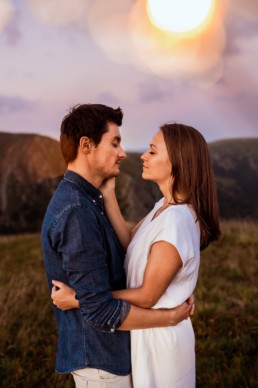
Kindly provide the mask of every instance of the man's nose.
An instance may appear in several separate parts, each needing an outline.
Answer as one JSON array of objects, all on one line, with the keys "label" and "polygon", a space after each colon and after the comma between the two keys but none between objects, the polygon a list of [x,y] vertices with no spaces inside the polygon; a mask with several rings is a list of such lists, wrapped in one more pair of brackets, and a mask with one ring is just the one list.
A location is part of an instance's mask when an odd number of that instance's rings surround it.
[{"label": "man's nose", "polygon": [[123,159],[127,157],[127,155],[123,148],[122,147],[121,145],[120,147],[119,154],[119,158]]}]

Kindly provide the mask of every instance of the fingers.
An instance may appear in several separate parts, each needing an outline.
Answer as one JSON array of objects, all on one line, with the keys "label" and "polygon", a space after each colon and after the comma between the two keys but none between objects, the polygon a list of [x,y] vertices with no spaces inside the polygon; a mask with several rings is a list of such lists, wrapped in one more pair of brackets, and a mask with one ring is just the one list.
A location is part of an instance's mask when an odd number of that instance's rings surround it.
[{"label": "fingers", "polygon": [[52,280],[52,284],[57,287],[60,288],[62,288],[64,285],[64,283],[60,281],[56,280]]},{"label": "fingers", "polygon": [[62,303],[57,301],[54,299],[54,295],[51,294],[51,297],[53,301],[53,305],[54,305],[61,310],[64,311],[67,309],[63,308]]},{"label": "fingers", "polygon": [[58,290],[59,289],[55,286],[53,286],[51,292],[51,299],[54,300],[54,296],[56,295],[54,295]]},{"label": "fingers", "polygon": [[52,289],[52,293],[57,292],[58,291],[58,287],[57,286],[53,286]]},{"label": "fingers", "polygon": [[191,309],[191,305],[186,302],[187,306],[186,318],[185,319],[187,320],[189,318]]},{"label": "fingers", "polygon": [[188,305],[189,303],[190,308],[189,312],[189,316],[193,316],[195,311],[195,298],[193,293],[187,300]]},{"label": "fingers", "polygon": [[193,294],[187,299],[187,303],[191,305],[192,304],[194,304],[194,299],[195,301],[194,294]]},{"label": "fingers", "polygon": [[194,302],[191,306],[191,308],[189,314],[191,316],[193,316],[195,311],[195,304]]}]

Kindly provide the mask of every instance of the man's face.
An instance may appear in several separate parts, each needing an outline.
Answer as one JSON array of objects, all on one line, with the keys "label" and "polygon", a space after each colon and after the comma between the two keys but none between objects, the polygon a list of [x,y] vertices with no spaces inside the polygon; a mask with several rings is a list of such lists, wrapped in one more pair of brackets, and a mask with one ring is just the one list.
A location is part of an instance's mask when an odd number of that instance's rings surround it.
[{"label": "man's face", "polygon": [[121,138],[118,126],[114,123],[110,122],[108,125],[108,131],[103,134],[101,141],[97,146],[93,146],[91,150],[91,163],[94,173],[104,180],[105,179],[118,176],[120,172],[120,163],[126,156],[126,154],[121,146]]}]

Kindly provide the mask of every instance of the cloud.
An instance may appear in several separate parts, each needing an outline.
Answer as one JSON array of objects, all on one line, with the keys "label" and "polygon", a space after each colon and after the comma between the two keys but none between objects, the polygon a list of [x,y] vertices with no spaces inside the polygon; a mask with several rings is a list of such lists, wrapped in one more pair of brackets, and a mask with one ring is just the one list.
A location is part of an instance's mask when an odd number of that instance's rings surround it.
[{"label": "cloud", "polygon": [[248,42],[258,36],[258,23],[254,21],[249,21],[243,18],[237,13],[232,12],[231,16],[228,19],[226,25],[227,42],[225,52],[225,56],[229,56],[236,55],[242,52],[242,46],[243,42]]},{"label": "cloud", "polygon": [[115,107],[119,106],[119,101],[117,97],[113,94],[110,92],[106,91],[98,95],[96,99],[97,102],[103,104],[110,106]]},{"label": "cloud", "polygon": [[233,0],[232,3],[232,8],[235,13],[245,19],[249,21],[253,21],[257,22],[258,20],[258,4],[257,0],[247,0],[249,1],[243,0]]},{"label": "cloud", "polygon": [[244,100],[247,96],[245,93],[241,92],[238,93],[234,95],[218,94],[216,97],[217,100],[220,101],[227,101],[232,102],[240,100]]},{"label": "cloud", "polygon": [[16,46],[20,40],[22,35],[19,26],[19,20],[17,16],[17,11],[13,19],[9,22],[4,31],[4,32],[6,39],[7,44],[11,46]]},{"label": "cloud", "polygon": [[139,0],[134,1],[130,0],[111,0],[105,3],[101,0],[94,0],[87,13],[87,21],[89,30],[95,40],[110,58],[120,63],[128,63],[133,65],[145,72],[153,73],[165,79],[175,80],[180,78],[192,80],[196,83],[212,83],[217,81],[221,75],[223,63],[223,54],[226,38],[225,34],[224,21],[226,10],[222,7],[221,2],[215,2],[213,16],[208,27],[194,35],[184,36],[165,32],[158,29],[152,25],[147,15],[146,2]]},{"label": "cloud", "polygon": [[165,98],[169,96],[171,97],[173,92],[166,87],[163,87],[162,82],[158,82],[157,80],[149,80],[142,82],[138,85],[138,89],[140,101],[145,103],[164,100]]},{"label": "cloud", "polygon": [[17,96],[12,96],[12,97],[0,95],[0,113],[3,114],[7,114],[15,112],[20,111],[34,107],[36,103]]},{"label": "cloud", "polygon": [[[166,80],[171,80],[176,83],[181,82],[191,83],[195,85],[206,86],[212,85],[217,82],[223,74],[225,54],[229,56],[236,54],[242,50],[240,40],[257,32],[257,25],[254,17],[250,23],[251,13],[258,11],[258,6],[256,0],[251,0],[247,2],[243,0],[226,0],[222,2],[213,1],[214,8],[208,24],[194,35],[177,35],[162,31],[152,25],[149,19],[146,7],[146,1],[140,0],[111,0],[107,1],[99,0],[25,0],[28,7],[34,17],[41,22],[53,26],[84,25],[90,33],[94,40],[111,60],[121,64],[128,64],[133,66],[146,74],[154,74]],[[143,91],[139,98],[152,98],[150,94],[145,96]]]},{"label": "cloud", "polygon": [[37,19],[43,23],[55,26],[64,26],[68,24],[75,23],[83,19],[87,10],[87,7],[89,0],[26,0],[27,5],[33,16]]},{"label": "cloud", "polygon": [[14,6],[10,0],[1,0],[0,3],[0,31],[3,30],[11,19],[15,10]]}]

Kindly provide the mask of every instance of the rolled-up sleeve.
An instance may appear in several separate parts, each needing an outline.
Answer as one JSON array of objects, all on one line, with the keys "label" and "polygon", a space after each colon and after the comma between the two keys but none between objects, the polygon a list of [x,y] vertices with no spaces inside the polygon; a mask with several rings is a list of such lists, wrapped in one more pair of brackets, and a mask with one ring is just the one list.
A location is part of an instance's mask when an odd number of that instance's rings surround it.
[{"label": "rolled-up sleeve", "polygon": [[100,330],[112,332],[120,326],[127,316],[130,310],[130,304],[122,300],[113,299],[110,287],[107,252],[105,246],[105,241],[100,223],[91,209],[79,205],[69,207],[62,215],[63,220],[60,223],[60,230],[57,222],[53,235],[54,240],[58,241],[58,249],[62,256],[63,261],[62,265],[67,277],[69,285],[75,290],[76,296],[79,301],[81,313],[85,322]]}]

